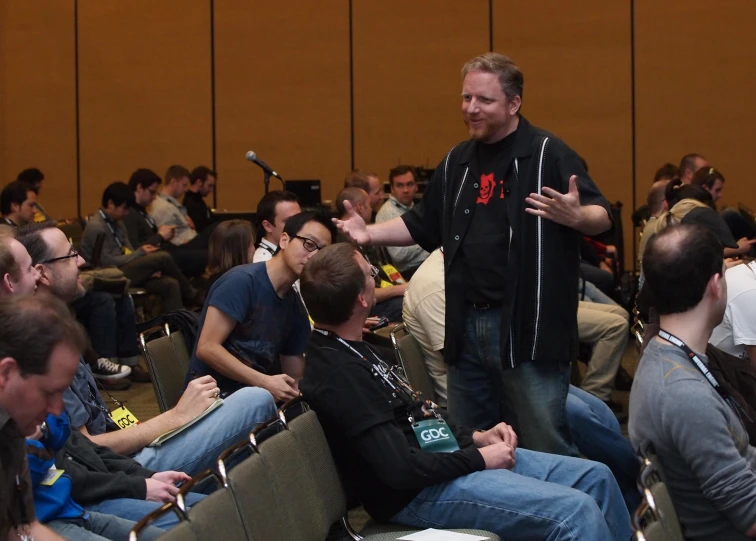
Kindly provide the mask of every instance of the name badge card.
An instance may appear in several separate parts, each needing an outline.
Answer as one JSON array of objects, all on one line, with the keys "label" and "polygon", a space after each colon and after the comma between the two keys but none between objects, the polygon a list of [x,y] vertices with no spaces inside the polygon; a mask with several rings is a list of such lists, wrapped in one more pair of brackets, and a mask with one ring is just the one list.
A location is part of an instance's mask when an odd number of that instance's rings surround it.
[{"label": "name badge card", "polygon": [[459,450],[459,445],[448,424],[442,420],[434,418],[421,421],[413,424],[412,427],[421,449],[428,452],[451,452]]}]

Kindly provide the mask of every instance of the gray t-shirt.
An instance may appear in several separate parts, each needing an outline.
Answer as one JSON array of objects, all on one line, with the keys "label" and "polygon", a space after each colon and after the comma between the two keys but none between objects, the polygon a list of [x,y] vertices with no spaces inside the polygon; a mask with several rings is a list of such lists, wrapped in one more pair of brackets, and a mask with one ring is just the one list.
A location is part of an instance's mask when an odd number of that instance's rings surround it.
[{"label": "gray t-shirt", "polygon": [[107,408],[98,391],[94,376],[86,363],[81,358],[76,373],[70,387],[64,392],[63,399],[65,409],[70,419],[72,428],[76,429],[85,425],[89,433],[93,435],[98,435],[117,428],[107,414]]},{"label": "gray t-shirt", "polygon": [[[756,522],[756,449],[749,444],[748,434],[736,414],[679,348],[655,338],[648,345],[641,359],[631,391],[629,414],[629,433],[634,449],[641,450],[652,444],[659,458],[677,512],[689,539],[719,541],[747,539],[743,534]],[[705,355],[698,355],[704,363],[708,362]]]}]

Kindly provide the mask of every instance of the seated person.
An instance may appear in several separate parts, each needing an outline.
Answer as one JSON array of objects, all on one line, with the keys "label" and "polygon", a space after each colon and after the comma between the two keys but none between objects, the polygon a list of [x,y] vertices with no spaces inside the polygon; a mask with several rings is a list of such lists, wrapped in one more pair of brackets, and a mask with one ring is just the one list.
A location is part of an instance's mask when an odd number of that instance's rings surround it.
[{"label": "seated person", "polygon": [[371,222],[374,221],[376,214],[383,204],[386,198],[383,184],[375,173],[368,172],[359,170],[355,170],[345,177],[344,188],[354,187],[363,189],[369,196],[371,210],[372,208]]},{"label": "seated person", "polygon": [[711,195],[714,205],[722,197],[723,187],[725,180],[724,176],[716,169],[712,167],[705,167],[696,171],[691,181],[691,185],[700,187],[706,190]]},{"label": "seated person", "polygon": [[756,261],[751,261],[747,264],[737,265],[728,269],[725,276],[727,283],[727,304],[722,322],[713,329],[710,341],[712,345],[734,356],[749,360],[756,369]]},{"label": "seated person", "polygon": [[175,233],[176,225],[164,224],[159,227],[146,210],[155,200],[161,180],[159,176],[151,170],[142,168],[136,170],[129,179],[129,186],[134,193],[134,204],[131,208],[129,214],[122,220],[127,230],[129,240],[133,246],[153,245],[161,248],[170,253],[180,270],[187,276],[192,277],[202,275],[207,259],[207,249],[193,248],[188,244],[177,246],[170,242]]},{"label": "seated person", "polygon": [[302,212],[296,195],[290,192],[274,190],[265,195],[258,204],[256,212],[256,218],[258,226],[258,232],[262,235],[252,260],[253,264],[271,259],[278,249],[279,241],[287,220],[292,216]]},{"label": "seated person", "polygon": [[248,386],[260,387],[270,392],[278,403],[299,396],[298,382],[304,369],[304,350],[310,331],[310,327],[306,310],[293,286],[298,279],[304,265],[317,251],[330,244],[336,230],[327,216],[308,210],[288,219],[281,235],[279,252],[269,261],[236,266],[219,278],[209,292],[201,318],[199,335],[191,362],[190,375],[211,375],[217,382],[222,392],[229,392]]},{"label": "seated person", "polygon": [[[589,459],[604,463],[611,469],[623,494],[629,511],[633,511],[640,502],[640,495],[635,484],[641,465],[629,442],[622,434],[618,420],[607,405],[593,395],[571,385],[566,404],[566,412],[571,434],[580,454]],[[443,254],[439,248],[431,254],[415,273],[404,297],[404,322],[409,332],[413,335],[420,345],[428,374],[432,380],[438,403],[445,407],[447,400],[447,369],[443,356],[445,333],[445,311],[446,307]]]},{"label": "seated person", "polygon": [[105,235],[99,262],[103,267],[118,267],[131,282],[133,286],[146,288],[149,292],[160,296],[164,312],[180,309],[186,306],[201,304],[201,294],[193,288],[169,254],[150,244],[144,244],[136,249],[129,241],[123,219],[129,214],[130,208],[134,203],[134,195],[129,186],[122,182],[115,182],[106,187],[102,197],[102,207],[94,213],[88,221],[84,230],[80,246],[81,255],[90,262],[98,235]]},{"label": "seated person", "polygon": [[184,195],[183,204],[187,210],[187,214],[194,224],[197,231],[201,232],[210,225],[212,216],[210,208],[207,205],[204,198],[213,193],[218,175],[212,170],[204,166],[200,166],[191,171],[189,187]]},{"label": "seated person", "polygon": [[208,263],[205,278],[208,291],[216,281],[231,268],[249,263],[254,253],[254,247],[255,233],[249,221],[237,219],[220,222],[210,237]]},{"label": "seated person", "polygon": [[[258,388],[243,389],[225,398],[221,406],[179,434],[157,447],[150,447],[150,443],[163,434],[183,426],[205,411],[220,394],[215,380],[210,376],[193,379],[175,407],[149,420],[125,429],[119,429],[109,415],[108,409],[98,390],[97,384],[87,364],[81,358],[73,381],[64,394],[63,399],[72,427],[90,438],[94,443],[111,448],[114,452],[132,457],[146,468],[157,471],[175,470],[193,475],[213,466],[220,452],[229,446],[244,439],[255,426],[275,415],[275,405],[269,392]],[[79,267],[85,263],[72,249],[64,233],[55,227],[45,227],[46,224],[31,224],[27,232],[22,231],[18,239],[25,246],[41,274],[38,289],[49,292],[67,303],[84,294],[79,275]]]},{"label": "seated person", "polygon": [[709,378],[708,359],[705,353],[713,328],[720,323],[726,308],[727,288],[724,276],[722,245],[713,233],[701,226],[683,224],[664,229],[648,241],[643,262],[646,284],[654,294],[654,305],[660,317],[659,335],[650,340],[642,355],[630,396],[629,434],[634,447],[641,452],[652,447],[658,457],[668,488],[687,539],[704,540],[746,539],[756,536],[756,449],[750,445],[740,409],[725,390],[714,380]]},{"label": "seated person", "polygon": [[21,226],[34,221],[34,215],[36,211],[36,194],[30,185],[20,181],[14,181],[5,186],[0,194],[0,212],[2,212],[2,222],[13,227]]},{"label": "seated person", "polygon": [[40,275],[31,258],[23,245],[10,234],[2,234],[0,238],[0,296],[18,294],[22,295],[31,294],[36,291]]},{"label": "seated person", "polygon": [[189,216],[186,208],[180,202],[188,188],[190,173],[185,167],[178,165],[172,165],[166,172],[162,189],[150,206],[149,213],[157,226],[168,225],[175,226],[175,233],[168,241],[177,246],[185,246],[195,249],[207,249],[211,228],[207,228],[201,232],[197,230],[195,224]]},{"label": "seated person", "polygon": [[[389,174],[389,180],[391,192],[386,203],[381,207],[376,216],[375,223],[385,222],[402,215],[414,206],[414,197],[418,190],[413,167],[404,165],[400,165],[392,169]],[[414,272],[430,254],[416,244],[409,246],[387,248],[392,263],[408,281]]]},{"label": "seated person", "polygon": [[[407,283],[395,283],[384,271],[376,277],[376,303],[370,314],[371,317],[386,317],[392,322],[402,322],[402,299],[407,287]],[[349,217],[343,202],[348,201],[357,214],[361,216],[367,225],[372,223],[372,211],[368,194],[361,188],[344,188],[337,196],[336,201],[337,213],[344,221]],[[374,247],[370,246],[357,247],[370,264],[381,270],[381,265]],[[344,241],[349,241],[341,236]]]},{"label": "seated person", "polygon": [[307,348],[307,362],[301,392],[317,414],[343,479],[374,520],[421,528],[479,528],[494,532],[506,539],[556,539],[626,540],[632,537],[629,516],[616,482],[607,466],[583,459],[553,455],[517,448],[517,434],[504,422],[485,432],[442,423],[444,412],[430,402],[422,402],[410,388],[395,390],[396,376],[386,375],[389,366],[376,349],[362,342],[362,329],[375,295],[370,266],[353,246],[342,242],[320,250],[307,264],[302,275],[302,294],[316,324]]},{"label": "seated person", "polygon": [[28,168],[19,173],[16,180],[23,182],[31,186],[37,197],[35,200],[35,213],[33,221],[38,222],[44,221],[52,219],[45,211],[37,199],[41,190],[45,176],[38,168]]}]

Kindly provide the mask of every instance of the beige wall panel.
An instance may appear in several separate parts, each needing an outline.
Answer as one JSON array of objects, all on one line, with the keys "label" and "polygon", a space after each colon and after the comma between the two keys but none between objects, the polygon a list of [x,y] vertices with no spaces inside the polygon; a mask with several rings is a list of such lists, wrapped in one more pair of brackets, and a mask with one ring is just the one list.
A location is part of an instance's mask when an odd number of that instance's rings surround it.
[{"label": "beige wall panel", "polygon": [[206,0],[137,0],[125,1],[79,0],[80,129],[81,153],[82,214],[91,214],[99,205],[103,189],[112,181],[125,180],[138,167],[152,168],[162,176],[169,165],[179,163],[190,169],[199,164],[211,165],[210,6]]},{"label": "beige wall panel", "polygon": [[420,0],[409,2],[398,0],[362,0],[353,2],[354,59],[355,167],[376,172],[382,180],[388,181],[388,170],[399,163],[435,168],[452,146],[466,138],[467,134],[461,115],[461,67],[468,59],[489,50],[489,6],[487,0]]},{"label": "beige wall panel", "polygon": [[39,0],[35,1],[4,1],[0,3],[0,185],[15,179],[18,172],[28,167],[38,167],[44,172],[46,179],[39,199],[48,212],[55,217],[71,217],[76,215],[76,165],[74,35],[74,0]]},{"label": "beige wall panel", "polygon": [[555,0],[536,3],[493,0],[494,50],[512,57],[523,71],[525,78],[523,113],[531,122],[557,135],[587,160],[591,175],[605,196],[612,202],[619,200],[623,202],[623,224],[626,252],[626,266],[632,268],[632,234],[630,218],[632,211],[632,179],[630,25],[630,1],[581,0],[577,4]]},{"label": "beige wall panel", "polygon": [[[263,171],[245,160],[245,151],[252,150],[286,179],[322,179],[324,200],[331,198],[350,166],[349,37],[349,4],[347,0],[268,2],[251,3],[245,0],[215,0],[216,97],[218,188],[218,208],[231,210],[254,209],[263,193]],[[272,178],[271,189],[280,189],[281,183]]]},{"label": "beige wall panel", "polygon": [[644,200],[656,169],[666,162],[678,164],[684,153],[695,152],[702,154],[726,176],[726,182],[720,206],[741,202],[756,210],[756,191],[753,172],[753,145],[756,127],[756,105],[753,95],[756,84],[756,36],[753,31],[756,18],[756,3],[751,0],[723,0],[719,2],[689,2],[681,0],[637,0],[635,4],[636,16],[636,82],[637,156],[638,172],[637,195],[640,201]]}]

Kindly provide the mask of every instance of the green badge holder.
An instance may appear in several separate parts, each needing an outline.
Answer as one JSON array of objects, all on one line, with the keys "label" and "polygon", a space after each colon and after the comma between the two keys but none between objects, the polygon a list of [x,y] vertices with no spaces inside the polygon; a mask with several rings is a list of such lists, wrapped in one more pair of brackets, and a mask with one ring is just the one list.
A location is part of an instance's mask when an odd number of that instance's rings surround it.
[{"label": "green badge holder", "polygon": [[434,418],[417,422],[412,425],[416,438],[422,450],[428,452],[451,452],[459,450],[459,445],[448,424],[442,420]]}]

